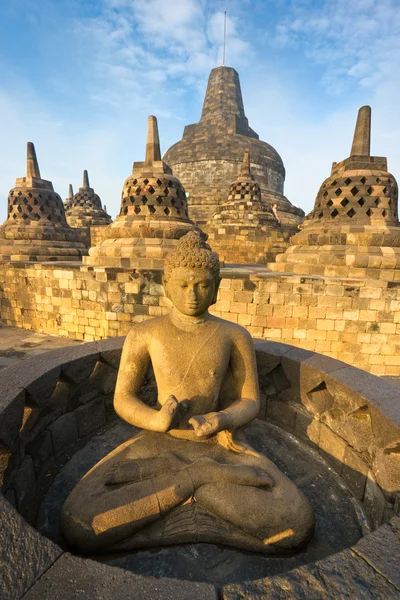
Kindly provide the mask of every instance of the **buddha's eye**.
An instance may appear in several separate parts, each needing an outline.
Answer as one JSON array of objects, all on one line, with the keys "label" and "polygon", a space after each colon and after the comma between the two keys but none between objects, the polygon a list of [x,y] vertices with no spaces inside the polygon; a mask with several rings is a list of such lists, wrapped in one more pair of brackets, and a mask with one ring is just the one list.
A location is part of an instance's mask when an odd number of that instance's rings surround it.
[{"label": "buddha's eye", "polygon": [[181,283],[180,286],[182,288],[187,288],[188,287],[186,283]]}]

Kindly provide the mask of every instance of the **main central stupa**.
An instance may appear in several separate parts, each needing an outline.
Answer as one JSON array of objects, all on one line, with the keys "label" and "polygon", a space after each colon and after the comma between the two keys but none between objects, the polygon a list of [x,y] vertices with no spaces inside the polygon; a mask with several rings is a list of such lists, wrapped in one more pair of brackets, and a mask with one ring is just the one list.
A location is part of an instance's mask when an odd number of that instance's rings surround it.
[{"label": "main central stupa", "polygon": [[200,122],[185,127],[182,139],[167,150],[163,159],[172,169],[175,176],[179,178],[189,196],[188,203],[190,218],[203,226],[216,211],[219,204],[226,202],[230,185],[240,171],[244,152],[250,152],[252,172],[261,189],[262,202],[271,207],[276,204],[282,225],[297,226],[302,220],[304,213],[301,209],[293,206],[283,194],[285,175],[285,169],[281,158],[274,148],[265,142],[260,140],[258,135],[249,125],[245,115],[239,76],[234,68],[222,66],[212,70],[209,79]]}]

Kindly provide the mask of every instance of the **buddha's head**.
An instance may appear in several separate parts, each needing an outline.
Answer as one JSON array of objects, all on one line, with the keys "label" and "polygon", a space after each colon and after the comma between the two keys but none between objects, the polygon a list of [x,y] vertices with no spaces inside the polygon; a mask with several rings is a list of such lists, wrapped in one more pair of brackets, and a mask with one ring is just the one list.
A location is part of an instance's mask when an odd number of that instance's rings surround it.
[{"label": "buddha's head", "polygon": [[175,251],[171,252],[165,260],[164,271],[164,285],[165,293],[178,311],[187,316],[199,316],[205,313],[210,306],[216,302],[220,279],[219,275],[220,267],[218,256],[205,242],[198,232],[191,231],[180,239]]}]

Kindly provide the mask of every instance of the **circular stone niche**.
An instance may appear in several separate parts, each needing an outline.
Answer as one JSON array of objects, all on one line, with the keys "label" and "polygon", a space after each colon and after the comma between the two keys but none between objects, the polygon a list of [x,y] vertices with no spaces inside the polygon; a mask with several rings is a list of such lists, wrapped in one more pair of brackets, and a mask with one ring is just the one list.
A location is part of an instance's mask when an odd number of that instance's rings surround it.
[{"label": "circular stone niche", "polygon": [[[260,417],[246,427],[246,437],[254,448],[272,460],[305,494],[313,506],[316,522],[315,533],[307,548],[295,554],[270,556],[209,543],[193,543],[89,557],[114,571],[116,567],[139,576],[208,583],[222,590],[248,585],[255,581],[273,581],[274,576],[290,577],[305,565],[324,564],[329,557],[342,555],[350,549],[357,557],[357,548],[363,539],[372,539],[375,530],[395,514],[399,472],[399,455],[389,450],[399,444],[399,429],[391,418],[390,407],[398,393],[397,388],[378,378],[333,359],[278,343],[255,341],[261,396]],[[52,541],[61,552],[69,552],[58,530],[61,508],[69,493],[90,468],[111,451],[134,435],[138,430],[119,419],[113,409],[112,402],[123,339],[118,338],[58,351],[27,361],[24,373],[19,373],[16,391],[9,399],[9,404],[22,403],[21,423],[13,416],[14,433],[0,422],[1,447],[7,463],[3,475],[3,495],[41,536]],[[150,371],[140,397],[150,404],[155,402],[157,386]],[[10,383],[18,370],[11,366],[0,378],[0,387]],[[248,597],[259,597],[254,591]]]}]

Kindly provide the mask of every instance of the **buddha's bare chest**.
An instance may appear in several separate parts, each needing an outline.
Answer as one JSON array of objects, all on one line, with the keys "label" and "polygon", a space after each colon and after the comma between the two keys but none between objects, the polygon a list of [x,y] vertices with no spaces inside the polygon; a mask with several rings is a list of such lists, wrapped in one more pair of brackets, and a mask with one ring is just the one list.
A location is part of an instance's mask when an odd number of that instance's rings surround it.
[{"label": "buddha's bare chest", "polygon": [[196,396],[214,396],[219,393],[220,386],[228,368],[230,356],[230,340],[222,335],[221,328],[216,324],[212,323],[209,327],[202,328],[194,332],[181,331],[175,327],[161,332],[150,344],[150,355],[158,386],[160,400],[173,393],[179,399]]}]

